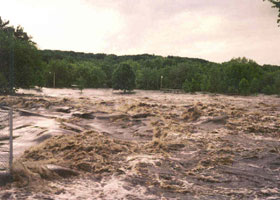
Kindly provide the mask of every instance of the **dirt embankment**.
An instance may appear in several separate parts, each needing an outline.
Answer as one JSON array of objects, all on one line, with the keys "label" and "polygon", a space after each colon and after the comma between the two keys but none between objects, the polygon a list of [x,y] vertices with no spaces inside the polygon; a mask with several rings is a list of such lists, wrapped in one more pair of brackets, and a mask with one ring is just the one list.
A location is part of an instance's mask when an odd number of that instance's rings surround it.
[{"label": "dirt embankment", "polygon": [[[95,96],[91,96],[92,91],[87,91],[82,95],[62,98],[41,96],[1,97],[0,103],[8,105],[13,104],[15,108],[23,109],[43,116],[22,116],[19,111],[16,119],[35,117],[54,121],[57,128],[41,127],[45,132],[40,135],[36,132],[33,140],[41,138],[37,145],[29,148],[17,159],[16,165],[18,185],[25,187],[18,188],[13,185],[7,187],[0,195],[12,199],[16,199],[22,195],[31,198],[73,199],[77,198],[86,199],[96,198],[105,199],[246,199],[280,199],[280,99],[272,96],[248,97],[215,96],[207,95],[163,94],[150,92],[132,95],[117,95],[105,96],[98,90]],[[48,166],[55,165],[72,170],[80,175],[64,179]],[[30,131],[35,125],[29,124],[25,130]]]}]

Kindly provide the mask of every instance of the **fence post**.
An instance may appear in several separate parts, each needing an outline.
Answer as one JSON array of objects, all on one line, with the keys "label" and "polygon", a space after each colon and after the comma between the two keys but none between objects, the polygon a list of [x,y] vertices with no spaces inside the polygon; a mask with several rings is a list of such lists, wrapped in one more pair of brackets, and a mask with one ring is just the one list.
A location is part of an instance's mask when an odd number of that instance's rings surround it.
[{"label": "fence post", "polygon": [[13,156],[13,109],[11,106],[9,113],[9,128],[10,132],[9,141],[10,148],[9,153],[9,169],[11,174],[12,170]]}]

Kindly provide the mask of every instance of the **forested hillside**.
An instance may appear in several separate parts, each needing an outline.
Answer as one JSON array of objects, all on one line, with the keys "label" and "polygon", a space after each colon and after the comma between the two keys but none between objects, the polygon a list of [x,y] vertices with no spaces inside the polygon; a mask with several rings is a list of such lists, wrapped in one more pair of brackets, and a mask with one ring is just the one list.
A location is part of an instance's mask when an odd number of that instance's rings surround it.
[{"label": "forested hillside", "polygon": [[[236,58],[224,63],[217,63],[211,62],[201,59],[170,56],[166,57],[146,54],[121,56],[102,54],[81,53],[70,51],[48,50],[38,50],[32,39],[20,26],[16,28],[9,26],[9,21],[3,21],[0,17],[0,74],[1,92],[6,93],[9,83],[14,82],[15,88],[27,88],[35,86],[54,87],[62,88],[82,84],[86,88],[112,88],[112,75],[115,69],[121,64],[127,64],[131,66],[136,76],[136,89],[157,90],[161,88],[182,89],[186,92],[204,91],[217,93],[240,94],[246,95],[259,93],[272,94],[280,94],[280,66],[264,65],[262,66],[251,60],[244,58]],[[14,62],[14,71],[11,67],[11,62]],[[14,79],[12,79],[11,73],[14,74]]]},{"label": "forested hillside", "polygon": [[269,65],[260,66],[254,61],[243,58],[237,58],[221,64],[215,63],[200,59],[169,56],[165,57],[146,54],[141,55],[121,56],[101,54],[90,54],[61,51],[43,50],[41,52],[43,61],[46,63],[46,68],[49,73],[46,80],[46,86],[52,87],[53,81],[52,73],[56,73],[56,87],[70,87],[80,77],[84,78],[86,83],[86,87],[112,87],[112,73],[120,63],[127,63],[132,67],[136,75],[136,87],[139,89],[147,89],[156,90],[161,88],[161,76],[162,78],[162,88],[183,89],[187,92],[205,91],[222,93],[239,94],[261,93],[272,94],[280,94],[280,67]]}]

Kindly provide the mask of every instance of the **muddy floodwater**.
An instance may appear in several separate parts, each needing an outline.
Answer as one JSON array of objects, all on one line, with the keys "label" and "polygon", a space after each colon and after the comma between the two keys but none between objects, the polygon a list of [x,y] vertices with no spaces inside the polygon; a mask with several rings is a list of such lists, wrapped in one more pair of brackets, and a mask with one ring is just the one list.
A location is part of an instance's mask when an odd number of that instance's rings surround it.
[{"label": "muddy floodwater", "polygon": [[[0,199],[113,199],[141,199],[145,200],[170,199],[280,199],[280,98],[276,96],[232,96],[209,94],[176,94],[157,91],[136,91],[132,94],[121,94],[108,89],[85,89],[82,93],[78,90],[68,89],[53,89],[43,88],[43,91],[27,90],[19,90],[17,96],[0,96],[0,110],[12,105],[14,109],[14,154],[15,158],[13,172],[14,182],[0,187]],[[9,144],[5,137],[0,142],[1,147]],[[2,132],[8,132],[8,127],[1,127]]]}]

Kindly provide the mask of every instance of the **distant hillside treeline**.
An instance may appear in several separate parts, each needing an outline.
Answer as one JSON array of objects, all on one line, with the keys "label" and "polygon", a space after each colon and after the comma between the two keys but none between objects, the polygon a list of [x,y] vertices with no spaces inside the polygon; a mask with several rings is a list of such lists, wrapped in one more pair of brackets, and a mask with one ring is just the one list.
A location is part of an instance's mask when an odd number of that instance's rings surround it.
[{"label": "distant hillside treeline", "polygon": [[193,58],[187,58],[171,56],[165,57],[146,54],[140,55],[133,55],[121,56],[101,54],[96,54],[78,53],[70,51],[64,51],[42,50],[41,55],[43,60],[46,65],[45,70],[46,70],[45,83],[47,87],[53,87],[53,73],[56,73],[56,87],[69,87],[76,82],[78,77],[83,77],[86,82],[86,87],[98,88],[99,87],[112,87],[112,74],[116,67],[121,63],[128,63],[133,69],[136,75],[136,87],[139,89],[155,90],[160,89],[162,76],[162,88],[183,89],[187,92],[204,91],[221,93],[240,94],[260,93],[271,94],[280,94],[280,66],[267,65],[261,66],[254,61],[243,58],[232,59],[231,61],[220,64],[211,62],[205,60]]},{"label": "distant hillside treeline", "polygon": [[[121,56],[101,54],[81,53],[70,51],[46,50],[38,50],[31,37],[26,34],[21,26],[15,28],[9,25],[9,21],[3,21],[0,16],[0,93],[8,92],[9,82],[13,82],[15,87],[29,88],[35,86],[56,87],[60,88],[65,87],[70,87],[75,84],[83,83],[83,87],[92,88],[112,88],[112,75],[117,66],[123,63],[129,64],[133,69],[136,76],[136,88],[148,90],[157,90],[161,88],[179,89],[183,89],[187,92],[205,91],[208,92],[238,94],[252,94],[256,93],[275,94],[280,94],[280,66],[265,65],[261,66],[254,61],[243,58],[232,59],[231,61],[220,64],[211,62],[201,59],[170,56],[166,57],[146,54]],[[14,62],[14,70],[11,70],[10,62]],[[12,71],[15,75],[13,80],[10,75]]]}]

